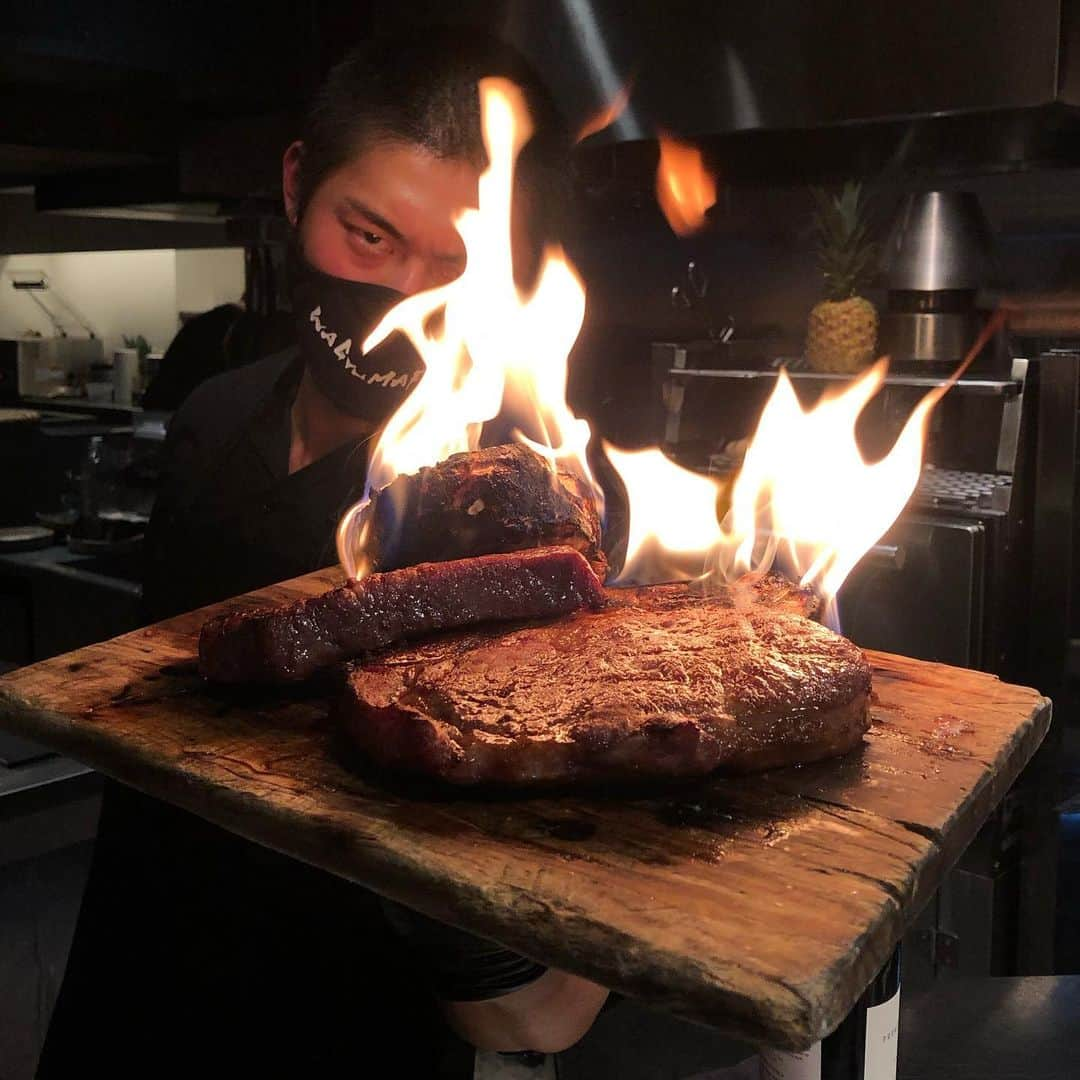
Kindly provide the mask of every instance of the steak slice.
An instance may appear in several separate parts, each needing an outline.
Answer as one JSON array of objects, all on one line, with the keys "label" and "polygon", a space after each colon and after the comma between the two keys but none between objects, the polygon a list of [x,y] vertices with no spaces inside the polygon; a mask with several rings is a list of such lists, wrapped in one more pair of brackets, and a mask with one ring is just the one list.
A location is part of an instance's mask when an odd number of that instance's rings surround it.
[{"label": "steak slice", "polygon": [[488,783],[518,787],[563,782],[701,776],[719,768],[744,772],[841,755],[858,744],[869,725],[870,667],[854,644],[805,617],[806,595],[767,579],[714,596],[696,595],[683,584],[608,591],[609,605],[596,612],[582,612],[555,622],[448,635],[392,652],[350,672],[337,711],[339,721],[362,752],[382,766],[462,785]]},{"label": "steak slice", "polygon": [[552,470],[548,462],[523,444],[510,444],[452,455],[441,463],[395,479],[372,498],[365,552],[376,569],[387,570],[421,563],[553,545],[573,547],[582,553],[603,581],[607,566],[601,546],[601,528],[595,500],[586,483],[563,469]]},{"label": "steak slice", "polygon": [[224,683],[284,683],[304,680],[320,668],[412,636],[494,620],[517,620],[566,614],[587,605],[600,606],[605,602],[602,586],[582,554],[569,548],[557,547],[422,565],[368,576],[309,599],[274,608],[257,608],[219,615],[205,622],[199,638],[200,669],[207,678]]}]

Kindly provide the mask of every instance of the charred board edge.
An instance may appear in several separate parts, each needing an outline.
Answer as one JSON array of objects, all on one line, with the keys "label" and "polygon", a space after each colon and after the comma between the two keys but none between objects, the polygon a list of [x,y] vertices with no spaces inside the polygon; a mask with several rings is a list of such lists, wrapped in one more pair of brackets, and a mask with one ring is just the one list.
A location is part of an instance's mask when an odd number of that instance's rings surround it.
[{"label": "charred board edge", "polygon": [[[556,906],[510,885],[503,894],[476,884],[427,848],[410,844],[386,822],[365,834],[347,814],[348,793],[312,791],[291,808],[251,791],[237,791],[225,773],[200,757],[186,768],[95,729],[93,725],[18,695],[0,684],[0,724],[19,734],[44,742],[131,786],[177,805],[249,839],[410,904],[432,916],[495,939],[542,962],[559,966],[740,1038],[801,1050],[836,1028],[896,942],[1036,750],[1050,723],[1050,702],[1032,691],[1029,716],[1018,724],[937,836],[913,829],[903,820],[848,807],[883,824],[909,829],[913,851],[905,890],[882,883],[878,917],[862,934],[858,945],[839,958],[827,972],[799,986],[747,968],[731,958],[711,957],[694,966],[683,955],[645,944],[582,912]],[[867,653],[884,678],[898,678],[886,654]],[[598,942],[608,942],[607,963],[581,960],[579,946],[595,954]],[[783,773],[763,774],[776,795],[797,798],[774,783]]]}]

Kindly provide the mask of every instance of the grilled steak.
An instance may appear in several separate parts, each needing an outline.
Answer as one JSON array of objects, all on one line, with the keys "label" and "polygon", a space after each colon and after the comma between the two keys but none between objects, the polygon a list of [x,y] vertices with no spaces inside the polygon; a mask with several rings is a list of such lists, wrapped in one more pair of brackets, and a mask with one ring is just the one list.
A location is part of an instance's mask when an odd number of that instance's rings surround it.
[{"label": "grilled steak", "polygon": [[688,587],[677,585],[608,591],[609,605],[596,612],[581,612],[555,622],[446,635],[392,652],[350,672],[336,714],[354,742],[369,758],[390,769],[422,774],[458,785],[487,784],[526,786],[556,782],[700,776],[718,768],[745,771],[809,761],[846,752],[859,743],[869,724],[870,668],[852,643],[807,618],[807,595],[764,579],[714,597],[695,596]]},{"label": "grilled steak", "polygon": [[399,477],[372,498],[370,525],[365,550],[375,569],[386,570],[429,562],[552,545],[573,547],[582,553],[602,580],[606,572],[606,560],[602,550],[600,523],[593,495],[577,477],[561,469],[553,472],[546,461],[529,448],[519,444],[498,446],[453,455],[438,465]]},{"label": "grilled steak", "polygon": [[321,667],[413,636],[495,620],[516,620],[566,614],[588,605],[599,606],[605,601],[602,586],[583,556],[571,548],[557,547],[422,565],[369,576],[313,598],[280,607],[244,610],[211,618],[203,627],[199,641],[200,669],[205,676],[219,682],[285,683],[305,679]]}]

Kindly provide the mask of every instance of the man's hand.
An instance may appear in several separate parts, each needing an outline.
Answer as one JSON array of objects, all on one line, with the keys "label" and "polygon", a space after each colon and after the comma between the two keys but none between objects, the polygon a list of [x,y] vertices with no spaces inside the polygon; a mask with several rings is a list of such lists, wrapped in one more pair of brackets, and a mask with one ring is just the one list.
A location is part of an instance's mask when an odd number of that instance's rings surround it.
[{"label": "man's hand", "polygon": [[543,1053],[555,1053],[569,1048],[587,1032],[608,996],[608,990],[581,977],[550,968],[539,978],[518,990],[489,1000],[442,1003],[447,1020],[459,1035],[478,1049],[507,1052],[530,1050]]}]

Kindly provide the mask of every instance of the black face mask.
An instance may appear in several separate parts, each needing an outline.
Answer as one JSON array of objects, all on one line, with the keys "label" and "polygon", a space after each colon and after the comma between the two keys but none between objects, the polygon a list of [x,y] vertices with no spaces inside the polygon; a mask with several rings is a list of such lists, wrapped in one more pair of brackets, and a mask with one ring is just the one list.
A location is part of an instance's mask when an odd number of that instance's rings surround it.
[{"label": "black face mask", "polygon": [[426,366],[403,334],[395,333],[368,354],[362,354],[362,344],[381,319],[403,297],[400,292],[378,285],[349,281],[319,271],[294,249],[290,254],[289,276],[300,354],[318,389],[341,411],[377,425],[390,418],[422,376]]}]

